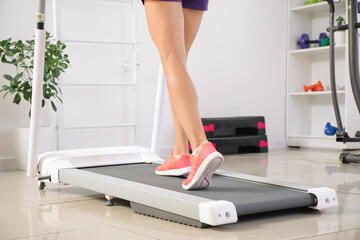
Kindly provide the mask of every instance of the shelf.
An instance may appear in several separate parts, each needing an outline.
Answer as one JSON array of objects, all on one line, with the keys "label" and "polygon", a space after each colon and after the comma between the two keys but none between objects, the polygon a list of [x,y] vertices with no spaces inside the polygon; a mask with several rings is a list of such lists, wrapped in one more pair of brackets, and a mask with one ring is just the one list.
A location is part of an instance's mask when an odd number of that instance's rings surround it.
[{"label": "shelf", "polygon": [[319,139],[328,139],[336,141],[336,138],[334,134],[334,136],[320,135],[290,135],[287,137],[296,138],[304,138]]},{"label": "shelf", "polygon": [[[318,12],[329,11],[329,6],[327,2],[321,2],[323,3],[319,3],[307,5],[292,8],[290,11],[294,12],[305,13],[314,13]],[[345,8],[346,4],[346,2],[345,0],[341,0],[341,2],[335,5],[337,10],[338,9]]]},{"label": "shelf", "polygon": [[[329,48],[331,47],[328,46],[324,47],[317,47],[305,49],[290,50],[290,54],[295,55],[309,55],[316,54],[329,53],[330,49]],[[343,44],[335,46],[335,50],[336,52],[345,51],[345,44]]]},{"label": "shelf", "polygon": [[[290,93],[290,96],[319,96],[326,95],[324,96],[328,95],[331,96],[331,91],[323,91],[319,92],[296,92]],[[337,91],[337,94],[340,95],[345,95],[346,90],[340,90],[342,91]]]},{"label": "shelf", "polygon": [[100,87],[117,86],[133,86],[137,85],[133,82],[123,82],[119,83],[64,83],[63,87]]},{"label": "shelf", "polygon": [[110,125],[112,124],[104,125],[90,125],[86,126],[84,125],[78,126],[74,126],[64,127],[64,129],[69,130],[79,129],[77,130],[86,129],[92,129],[109,128],[114,128],[131,127],[136,127],[136,123],[125,123],[123,124],[116,124]]},{"label": "shelf", "polygon": [[312,148],[335,149],[341,149],[346,148],[346,145],[341,142],[336,142],[336,137],[334,136],[318,135],[288,135],[287,140],[288,138],[288,142],[287,142],[289,146],[296,146]]},{"label": "shelf", "polygon": [[133,41],[116,41],[98,40],[90,40],[72,39],[62,39],[63,42],[68,43],[80,43],[97,44],[106,44],[123,45],[133,45],[136,43]]}]

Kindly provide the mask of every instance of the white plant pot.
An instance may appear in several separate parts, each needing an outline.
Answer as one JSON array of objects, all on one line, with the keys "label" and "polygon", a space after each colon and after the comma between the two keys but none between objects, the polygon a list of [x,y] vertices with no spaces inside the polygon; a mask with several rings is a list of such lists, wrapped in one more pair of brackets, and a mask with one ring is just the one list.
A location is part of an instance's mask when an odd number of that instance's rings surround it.
[{"label": "white plant pot", "polygon": [[345,31],[338,31],[333,34],[335,34],[334,38],[335,36],[335,45],[338,45],[345,44]]},{"label": "white plant pot", "polygon": [[[13,130],[13,141],[14,145],[15,155],[17,162],[18,169],[25,171],[27,170],[27,166],[28,150],[29,140],[30,128],[17,128]],[[55,129],[52,127],[41,127],[40,130],[39,149],[39,153],[41,153],[55,150],[56,146]]]}]

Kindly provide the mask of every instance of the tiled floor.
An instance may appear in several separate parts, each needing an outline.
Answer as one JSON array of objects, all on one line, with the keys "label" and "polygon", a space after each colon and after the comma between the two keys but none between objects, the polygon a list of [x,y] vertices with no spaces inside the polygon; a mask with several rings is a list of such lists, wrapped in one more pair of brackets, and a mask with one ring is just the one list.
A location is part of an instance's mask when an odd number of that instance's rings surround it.
[{"label": "tiled floor", "polygon": [[83,239],[87,240],[96,239],[191,239],[208,240],[217,239],[226,240],[249,239],[253,240],[260,239],[301,239],[320,240],[347,239],[360,240],[360,165],[340,165],[337,159],[339,152],[331,151],[285,149],[262,154],[229,155],[225,157],[225,162],[221,168],[225,170],[316,186],[327,186],[335,189],[338,193],[339,207],[334,209],[329,209],[322,213],[306,209],[299,209],[240,218],[238,223],[214,228],[200,229],[143,216],[134,213],[126,201],[118,200],[115,207],[105,207],[105,200],[101,194],[71,186],[48,185],[43,192],[38,190],[35,181],[26,177],[25,172],[17,171],[6,171],[0,172],[0,239]]}]

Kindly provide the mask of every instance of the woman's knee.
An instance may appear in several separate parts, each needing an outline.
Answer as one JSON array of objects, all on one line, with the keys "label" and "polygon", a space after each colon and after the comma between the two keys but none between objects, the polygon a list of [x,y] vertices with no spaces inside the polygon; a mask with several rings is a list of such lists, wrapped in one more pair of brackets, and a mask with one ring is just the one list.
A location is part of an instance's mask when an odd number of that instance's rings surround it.
[{"label": "woman's knee", "polygon": [[177,67],[175,68],[184,67],[185,69],[186,65],[186,53],[184,50],[183,53],[182,53],[178,51],[173,51],[169,50],[171,51],[164,51],[160,52],[160,55],[164,70],[168,68],[173,69],[171,68]]}]

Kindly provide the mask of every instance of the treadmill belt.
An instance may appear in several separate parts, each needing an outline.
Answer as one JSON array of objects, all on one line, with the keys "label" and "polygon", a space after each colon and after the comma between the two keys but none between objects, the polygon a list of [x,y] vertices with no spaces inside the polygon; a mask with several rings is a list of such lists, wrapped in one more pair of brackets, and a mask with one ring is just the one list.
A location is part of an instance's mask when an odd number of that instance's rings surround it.
[{"label": "treadmill belt", "polygon": [[238,216],[243,215],[294,208],[311,206],[315,204],[316,200],[314,196],[306,192],[272,185],[259,183],[217,175],[213,175],[210,187],[200,190],[183,190],[181,184],[185,177],[179,177],[159,176],[155,174],[155,169],[159,164],[151,164],[146,163],[140,164],[121,165],[89,168],[83,168],[82,170],[127,180],[139,183],[197,196],[213,200],[226,200],[232,202],[236,208]]}]

